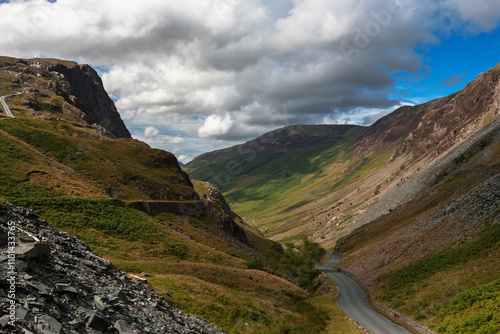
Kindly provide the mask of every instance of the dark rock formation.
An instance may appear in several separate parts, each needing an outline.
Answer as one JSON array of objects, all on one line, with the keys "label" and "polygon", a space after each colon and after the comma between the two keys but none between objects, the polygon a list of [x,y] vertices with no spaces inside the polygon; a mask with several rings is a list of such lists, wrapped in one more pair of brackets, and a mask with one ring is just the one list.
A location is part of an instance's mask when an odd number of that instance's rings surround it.
[{"label": "dark rock formation", "polygon": [[[204,319],[191,317],[183,314],[177,309],[171,306],[144,281],[133,279],[114,267],[111,262],[101,258],[92,252],[86,244],[38,219],[32,211],[11,205],[0,207],[0,228],[2,233],[15,232],[15,246],[9,243],[0,250],[0,333],[42,333],[47,334],[70,333],[118,333],[122,334],[141,333],[223,333],[220,329],[208,323]],[[15,311],[9,311],[11,302],[15,303]],[[11,250],[16,250],[17,257],[13,258]],[[12,327],[12,318],[16,319]]]},{"label": "dark rock formation", "polygon": [[219,189],[218,189],[206,181],[206,186],[209,190],[209,194],[205,203],[205,214],[212,219],[218,228],[229,236],[239,241],[244,244],[249,244],[247,236],[243,228],[234,221],[237,216],[231,209]]},{"label": "dark rock formation", "polygon": [[95,70],[88,65],[80,65],[74,62],[55,59],[20,59],[0,56],[0,71],[6,71],[12,74],[12,82],[11,86],[23,92],[23,104],[33,109],[35,114],[43,110],[51,112],[50,119],[64,118],[93,128],[103,135],[113,138],[131,138],[131,135],[120,116],[113,102],[105,90],[101,79]]},{"label": "dark rock formation", "polygon": [[69,68],[62,64],[58,64],[47,69],[50,71],[54,71],[64,75],[65,80],[69,83],[70,91],[69,93],[78,99],[75,103],[76,107],[85,113],[84,120],[91,124],[97,124],[103,127],[118,138],[131,138],[131,135],[122,120],[113,102],[108,95],[103,86],[102,80],[94,69],[88,65],[79,65]]},{"label": "dark rock formation", "polygon": [[129,206],[133,208],[144,212],[151,216],[155,216],[163,212],[167,212],[190,217],[195,217],[200,218],[204,213],[204,208],[203,202],[199,201],[191,202],[157,201],[137,201],[129,203]]}]

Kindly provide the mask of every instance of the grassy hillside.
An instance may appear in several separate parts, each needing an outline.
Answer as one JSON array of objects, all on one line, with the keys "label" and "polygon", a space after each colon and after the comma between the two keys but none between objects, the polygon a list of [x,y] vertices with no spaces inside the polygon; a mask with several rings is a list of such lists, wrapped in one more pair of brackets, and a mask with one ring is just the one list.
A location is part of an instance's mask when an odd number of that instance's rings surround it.
[{"label": "grassy hillside", "polygon": [[[286,133],[288,141],[277,133],[264,136],[280,138],[275,146],[265,145],[262,138],[237,147],[202,155],[186,166],[187,171],[200,178],[220,181],[233,209],[247,220],[256,223],[266,235],[280,241],[298,241],[306,236],[328,248],[343,251],[343,260],[339,265],[358,276],[369,288],[377,301],[406,315],[440,333],[498,333],[500,329],[500,294],[497,286],[500,276],[500,178],[500,112],[499,106],[500,69],[500,65],[480,75],[460,92],[419,106],[401,108],[367,128],[354,131],[336,138],[325,138],[312,148],[310,143],[300,145],[305,131],[299,128],[295,133]],[[240,153],[257,146],[250,159]]]},{"label": "grassy hillside", "polygon": [[[281,272],[276,266],[272,275],[269,268],[249,269],[249,262],[271,258],[278,262],[283,252],[281,246],[271,241],[230,211],[224,199],[209,185],[196,182],[196,190],[186,173],[180,169],[176,158],[167,152],[150,148],[147,144],[131,139],[112,139],[107,131],[80,120],[81,111],[69,103],[72,98],[57,91],[51,83],[53,74],[30,68],[29,61],[22,61],[28,67],[21,72],[0,70],[0,94],[5,95],[18,91],[26,93],[6,99],[17,118],[0,120],[0,201],[6,201],[34,209],[51,224],[87,242],[91,248],[129,274],[146,278],[142,273],[147,271],[149,283],[172,304],[189,313],[202,316],[230,333],[321,333],[332,319],[345,328],[357,329],[338,311],[324,310],[308,300],[315,295],[280,277]],[[131,202],[162,202],[201,205],[202,211],[194,216],[165,212],[150,216],[129,206]],[[228,229],[229,216],[246,236],[246,243],[240,241]],[[40,61],[72,67],[76,64],[51,60]]]},{"label": "grassy hillside", "polygon": [[[358,225],[387,212],[387,207],[376,213],[371,209],[389,193],[431,166],[444,154],[490,122],[498,115],[496,86],[500,79],[500,65],[479,76],[462,91],[418,106],[405,106],[384,117],[369,127],[317,126],[293,126],[273,131],[245,144],[201,155],[185,166],[185,170],[194,178],[217,184],[227,198],[235,212],[260,227],[265,234],[279,241],[298,240],[306,235],[332,249],[337,239],[348,233]],[[394,198],[388,207],[393,210],[398,199]]]},{"label": "grassy hillside", "polygon": [[497,316],[500,305],[500,293],[497,287],[500,276],[500,157],[500,138],[496,134],[493,139],[483,141],[469,152],[457,159],[438,177],[432,187],[409,203],[378,219],[358,229],[338,242],[338,247],[345,251],[341,266],[357,274],[372,288],[373,294],[378,301],[407,315],[441,333],[495,333],[499,330],[500,320]]}]

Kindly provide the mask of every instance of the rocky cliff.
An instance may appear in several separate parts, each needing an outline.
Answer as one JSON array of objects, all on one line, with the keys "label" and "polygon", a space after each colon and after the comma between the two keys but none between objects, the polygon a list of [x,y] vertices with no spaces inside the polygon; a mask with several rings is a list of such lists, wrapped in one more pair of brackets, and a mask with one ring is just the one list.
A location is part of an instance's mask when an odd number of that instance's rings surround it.
[{"label": "rocky cliff", "polygon": [[121,118],[114,104],[103,87],[103,83],[96,71],[88,65],[80,65],[74,62],[51,59],[19,59],[7,57],[0,57],[0,71],[8,72],[11,76],[11,84],[23,93],[23,103],[31,107],[34,112],[33,116],[48,117],[57,117],[77,122],[100,129],[102,133],[110,137],[123,138],[131,138],[130,133]]},{"label": "rocky cliff", "polygon": [[[38,219],[37,214],[30,210],[15,206],[0,206],[0,299],[2,303],[0,310],[0,332],[5,333],[41,333],[48,334],[71,333],[118,333],[122,334],[141,333],[222,333],[221,330],[202,319],[188,316],[171,306],[149,286],[146,280],[130,277],[114,267],[111,262],[103,259],[92,252],[86,244]],[[9,310],[10,303],[15,303],[15,311]],[[15,241],[7,238],[15,234]]]},{"label": "rocky cliff", "polygon": [[130,133],[123,122],[113,102],[108,95],[103,86],[102,80],[94,69],[88,65],[80,65],[69,67],[59,64],[48,68],[48,71],[54,71],[61,74],[63,83],[56,83],[64,88],[64,81],[68,82],[71,88],[67,91],[62,91],[67,95],[75,95],[74,105],[85,113],[84,120],[91,124],[98,124],[106,129],[118,138],[131,138]]}]

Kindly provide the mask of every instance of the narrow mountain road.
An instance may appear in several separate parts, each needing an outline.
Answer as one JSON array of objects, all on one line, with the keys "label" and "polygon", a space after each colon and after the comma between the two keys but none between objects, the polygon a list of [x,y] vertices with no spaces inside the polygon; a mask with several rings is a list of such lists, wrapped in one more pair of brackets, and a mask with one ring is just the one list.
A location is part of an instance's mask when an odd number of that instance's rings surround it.
[{"label": "narrow mountain road", "polygon": [[12,113],[5,100],[5,98],[12,96],[18,95],[22,93],[16,93],[14,94],[3,96],[0,97],[0,102],[2,106],[2,107],[7,115],[8,116],[12,118],[15,118],[14,114]]},{"label": "narrow mountain road", "polygon": [[369,305],[363,290],[356,282],[349,277],[341,273],[334,270],[335,266],[341,260],[340,256],[330,254],[330,261],[325,265],[317,268],[333,279],[340,292],[338,303],[339,307],[343,310],[346,315],[357,322],[373,334],[387,334],[412,333],[401,326],[393,322],[376,311]]}]

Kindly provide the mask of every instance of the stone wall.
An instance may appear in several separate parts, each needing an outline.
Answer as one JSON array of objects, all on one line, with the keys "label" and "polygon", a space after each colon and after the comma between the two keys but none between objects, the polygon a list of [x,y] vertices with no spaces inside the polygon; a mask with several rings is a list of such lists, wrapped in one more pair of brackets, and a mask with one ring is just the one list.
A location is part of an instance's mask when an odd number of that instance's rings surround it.
[{"label": "stone wall", "polygon": [[204,214],[205,210],[205,206],[202,201],[184,202],[153,201],[138,201],[129,203],[128,206],[137,209],[146,213],[151,216],[155,216],[161,213],[166,212],[186,216],[199,218]]}]

